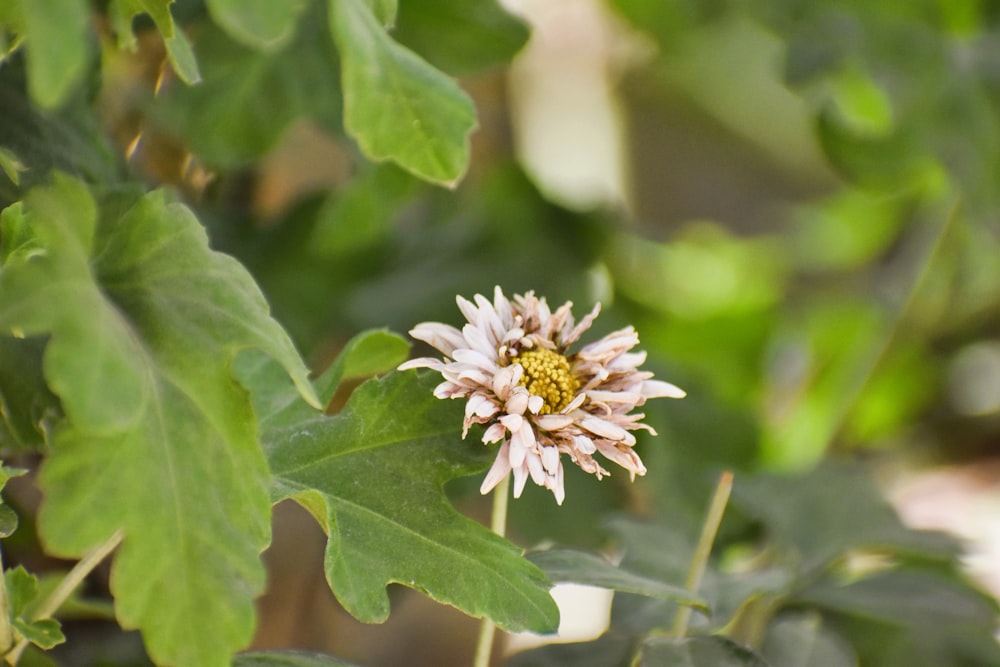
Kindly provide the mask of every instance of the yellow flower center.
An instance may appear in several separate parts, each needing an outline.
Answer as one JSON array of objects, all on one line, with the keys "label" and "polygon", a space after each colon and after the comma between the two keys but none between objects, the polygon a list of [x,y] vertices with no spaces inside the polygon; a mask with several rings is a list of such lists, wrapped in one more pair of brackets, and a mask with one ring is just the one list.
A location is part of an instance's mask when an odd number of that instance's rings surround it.
[{"label": "yellow flower center", "polygon": [[548,414],[560,411],[571,402],[580,386],[579,381],[572,375],[569,362],[563,354],[547,349],[533,349],[522,352],[514,360],[522,366],[524,373],[520,383],[533,395],[541,397],[545,401],[540,414]]}]

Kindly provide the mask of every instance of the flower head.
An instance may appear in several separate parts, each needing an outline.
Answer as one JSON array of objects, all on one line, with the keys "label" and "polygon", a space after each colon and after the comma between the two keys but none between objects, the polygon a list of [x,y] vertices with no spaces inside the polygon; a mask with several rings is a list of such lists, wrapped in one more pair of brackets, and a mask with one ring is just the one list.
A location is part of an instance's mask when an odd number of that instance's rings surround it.
[{"label": "flower head", "polygon": [[446,324],[431,322],[419,323],[409,334],[441,351],[445,359],[421,358],[402,363],[400,370],[423,367],[440,372],[445,380],[433,390],[437,398],[466,398],[463,439],[473,423],[485,425],[483,443],[501,443],[494,463],[481,485],[484,495],[513,472],[515,497],[519,497],[529,477],[537,484],[551,490],[560,505],[565,497],[562,455],[597,478],[610,474],[593,455],[597,453],[629,471],[632,478],[647,471],[633,447],[636,441],[633,431],[641,428],[655,434],[653,429],[640,421],[645,414],[631,412],[651,397],[682,398],[685,392],[670,383],[654,380],[651,373],[637,369],[646,359],[644,351],[631,352],[639,339],[632,326],[614,332],[573,352],[568,351],[599,314],[600,303],[577,324],[574,320],[569,301],[553,312],[545,300],[531,292],[508,299],[497,286],[492,302],[477,293],[473,303],[458,295],[457,304],[467,321],[461,330]]}]

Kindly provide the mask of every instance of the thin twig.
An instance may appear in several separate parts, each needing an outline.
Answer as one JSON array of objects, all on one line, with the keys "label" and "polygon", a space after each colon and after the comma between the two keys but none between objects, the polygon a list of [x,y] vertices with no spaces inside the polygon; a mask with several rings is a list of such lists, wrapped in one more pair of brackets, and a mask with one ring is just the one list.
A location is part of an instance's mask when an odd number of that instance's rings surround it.
[{"label": "thin twig", "polygon": [[[121,543],[123,537],[122,532],[118,529],[107,541],[88,552],[65,576],[59,583],[38,606],[32,615],[30,620],[38,620],[52,617],[73,592],[96,567],[106,557]],[[6,657],[7,662],[12,665],[16,665],[21,655],[30,642],[22,637]]]},{"label": "thin twig", "polygon": [[[685,582],[685,589],[692,594],[696,593],[700,585],[731,491],[733,482],[733,472],[725,471],[721,475],[710,504]],[[681,605],[676,614],[673,627],[673,637],[682,638],[687,634],[691,611],[689,606]]]},{"label": "thin twig", "polygon": [[[493,492],[493,501],[491,519],[491,528],[493,532],[502,537],[506,535],[506,524],[509,494],[509,475],[496,486]],[[489,667],[496,627],[492,620],[484,616],[481,622],[474,662],[474,667]]]}]

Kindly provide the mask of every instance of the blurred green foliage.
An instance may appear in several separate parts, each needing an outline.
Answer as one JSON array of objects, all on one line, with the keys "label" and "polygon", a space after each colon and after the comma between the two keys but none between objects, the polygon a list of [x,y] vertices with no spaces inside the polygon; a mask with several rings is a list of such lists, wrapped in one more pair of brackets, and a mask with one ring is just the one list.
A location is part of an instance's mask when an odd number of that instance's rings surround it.
[{"label": "blurred green foliage", "polygon": [[[650,474],[631,486],[618,474],[600,484],[574,469],[567,470],[569,506],[557,509],[546,492],[530,487],[511,509],[514,539],[524,544],[555,543],[623,553],[623,573],[679,585],[718,470],[736,470],[737,490],[704,591],[711,608],[686,642],[655,637],[675,603],[619,593],[609,634],[593,643],[544,649],[514,658],[515,665],[612,664],[684,658],[693,664],[784,665],[808,643],[814,665],[996,665],[995,604],[960,576],[952,542],[904,529],[856,465],[882,472],[909,461],[960,461],[997,454],[999,398],[974,411],[950,388],[963,350],[998,340],[1000,316],[1000,12],[995,2],[945,2],[608,0],[608,18],[647,55],[624,66],[615,82],[628,163],[627,206],[579,210],[545,196],[513,148],[506,76],[530,30],[490,0],[361,2],[298,2],[268,19],[270,3],[21,1],[0,5],[0,206],[14,203],[58,169],[112,194],[137,182],[177,189],[206,228],[213,248],[232,255],[247,268],[307,360],[320,370],[356,332],[377,326],[405,331],[421,320],[455,322],[454,294],[537,291],[553,302],[604,303],[595,336],[632,322],[656,374],[688,390],[685,402],[648,406],[648,420],[661,435],[639,441]],[[0,340],[0,388],[3,453],[44,449],[43,439],[62,407],[42,381],[39,338]],[[447,487],[455,502],[477,507],[476,479]],[[848,563],[859,552],[884,558],[874,572],[855,572]],[[402,123],[379,115],[419,98]],[[723,631],[755,652],[710,635]]]}]

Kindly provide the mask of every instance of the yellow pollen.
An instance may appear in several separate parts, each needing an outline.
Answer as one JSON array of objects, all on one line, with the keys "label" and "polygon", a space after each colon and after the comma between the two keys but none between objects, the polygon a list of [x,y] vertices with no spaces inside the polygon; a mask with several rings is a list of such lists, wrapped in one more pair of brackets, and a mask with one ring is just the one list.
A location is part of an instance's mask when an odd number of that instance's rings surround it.
[{"label": "yellow pollen", "polygon": [[550,414],[560,411],[571,402],[580,386],[579,381],[572,375],[569,362],[562,354],[546,349],[532,349],[521,353],[513,359],[523,367],[524,374],[520,382],[531,394],[542,398],[544,403],[540,414]]}]

